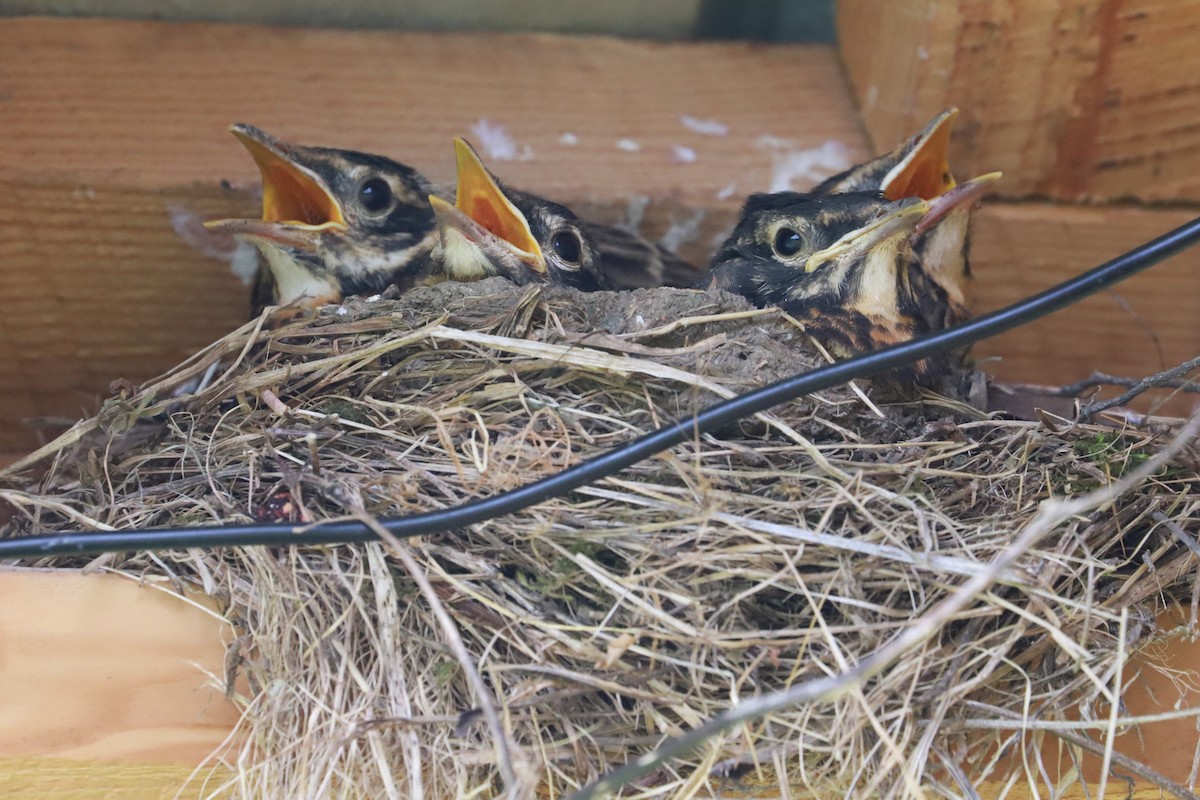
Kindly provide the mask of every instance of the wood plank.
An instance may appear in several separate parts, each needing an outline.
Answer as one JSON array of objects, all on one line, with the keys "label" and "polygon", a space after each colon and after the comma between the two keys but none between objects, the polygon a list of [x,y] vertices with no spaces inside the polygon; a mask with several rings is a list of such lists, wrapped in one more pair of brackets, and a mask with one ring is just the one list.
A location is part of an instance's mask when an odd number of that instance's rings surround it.
[{"label": "wood plank", "polygon": [[[974,352],[977,359],[1000,358],[985,364],[985,371],[1006,379],[1060,385],[1084,378],[1094,370],[1134,376],[1149,374],[1200,355],[1200,249],[1191,249],[1142,274],[1056,314],[978,345]],[[1115,208],[1062,207],[1039,203],[1023,204],[986,203],[978,213],[973,234],[972,264],[976,277],[976,312],[984,312],[1008,305],[1091,268],[1192,219],[1193,215],[1184,211]],[[1172,411],[1185,414],[1193,403],[1187,397],[1170,406]]]},{"label": "wood plank", "polygon": [[[228,737],[239,716],[236,708],[211,686],[206,672],[223,675],[225,625],[214,615],[173,595],[121,576],[60,570],[0,569],[0,697],[0,752],[5,759],[50,758],[195,768]],[[0,768],[0,795],[7,797],[24,783],[21,776]]]},{"label": "wood plank", "polygon": [[[452,136],[471,133],[482,119],[503,126],[530,158],[491,162],[501,176],[567,202],[596,202],[615,215],[643,199],[661,202],[649,211],[648,230],[688,219],[681,205],[722,210],[726,221],[746,193],[767,188],[792,157],[801,158],[797,188],[869,154],[835,51],[831,47],[733,44],[671,44],[554,36],[330,31],[226,25],[14,18],[0,22],[0,110],[7,123],[0,147],[0,290],[6,304],[0,335],[0,450],[29,450],[55,430],[31,431],[22,421],[31,417],[76,417],[94,408],[114,377],[142,381],[236,326],[245,315],[245,292],[226,266],[198,254],[172,231],[167,208],[177,203],[202,216],[252,215],[259,180],[254,163],[224,128],[233,121],[250,121],[293,141],[378,151],[418,166],[436,181],[453,178]],[[684,116],[727,124],[727,135],[706,135],[685,127]],[[676,163],[675,146],[693,148],[695,163]],[[636,153],[616,147],[623,137],[638,143]],[[760,143],[767,134],[791,143]]]},{"label": "wood plank", "polygon": [[[732,180],[745,192],[769,186],[774,152],[756,143],[760,136],[788,137],[799,150],[838,142],[852,160],[868,151],[834,48],[826,46],[770,46],[750,44],[674,44],[546,35],[432,34],[88,20],[16,19],[0,24],[0,93],[7,125],[0,147],[0,167],[10,179],[35,185],[69,177],[83,187],[158,189],[228,179],[245,186],[257,185],[257,169],[225,129],[232,121],[249,121],[290,140],[383,152],[419,167],[438,181],[453,177],[452,135],[469,135],[480,119],[505,126],[520,149],[528,144],[532,156],[502,166],[504,178],[570,199],[585,197],[669,196],[706,206]],[[683,125],[683,115],[728,125],[725,136],[702,135]],[[674,145],[696,149],[695,163],[672,163]],[[636,153],[617,148],[622,137],[638,143]],[[560,143],[564,132],[577,135],[574,145]]]},{"label": "wood plank", "polygon": [[0,757],[0,788],[6,800],[154,800],[176,800],[181,797],[209,797],[219,781],[227,779],[229,772],[219,769],[215,776],[204,770],[197,773],[193,765],[109,763],[105,762],[42,758],[9,759]]},{"label": "wood plank", "polygon": [[953,164],[962,175],[1003,169],[1006,179],[996,190],[1007,197],[1043,196],[1069,200],[1110,200],[1130,197],[1155,201],[1200,200],[1200,55],[1194,44],[1200,34],[1200,0],[922,0],[887,4],[866,0],[838,0],[837,22],[843,57],[875,146],[889,149],[946,106],[958,105],[962,110],[951,152]]}]

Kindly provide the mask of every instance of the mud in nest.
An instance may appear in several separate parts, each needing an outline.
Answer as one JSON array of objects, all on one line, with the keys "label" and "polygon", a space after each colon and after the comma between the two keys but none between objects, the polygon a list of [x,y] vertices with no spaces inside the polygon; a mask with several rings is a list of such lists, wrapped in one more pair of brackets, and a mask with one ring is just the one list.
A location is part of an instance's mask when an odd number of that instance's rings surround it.
[{"label": "mud in nest", "polygon": [[[245,712],[240,739],[213,759],[238,770],[237,780],[209,787],[222,797],[560,797],[744,700],[838,673],[870,657],[1007,552],[1046,501],[1106,487],[1160,450],[1171,435],[1096,426],[992,419],[958,399],[889,400],[865,385],[822,393],[695,440],[570,495],[472,528],[399,544],[233,549],[100,557],[94,564],[130,573],[164,572],[217,598],[238,632],[226,682]],[[90,527],[128,529],[267,520],[313,521],[354,515],[389,516],[443,508],[526,484],[737,393],[825,362],[800,329],[776,310],[757,311],[732,296],[664,289],[615,294],[515,287],[498,280],[418,289],[398,299],[356,300],[271,328],[256,320],[145,387],[121,386],[100,412],[50,447],[36,466],[0,474],[0,495],[16,512],[4,536]],[[1115,685],[1128,685],[1130,653],[1167,634],[1154,621],[1178,597],[1195,620],[1193,543],[1200,532],[1200,481],[1187,451],[1111,501],[1058,526],[904,656],[832,700],[795,706],[714,737],[684,759],[663,763],[636,784],[639,797],[711,796],[739,783],[886,797],[961,795],[968,784],[1004,778],[996,760],[1043,757],[1019,725],[1075,719],[1067,734],[1103,744]],[[492,727],[480,710],[485,693],[499,710]]]}]

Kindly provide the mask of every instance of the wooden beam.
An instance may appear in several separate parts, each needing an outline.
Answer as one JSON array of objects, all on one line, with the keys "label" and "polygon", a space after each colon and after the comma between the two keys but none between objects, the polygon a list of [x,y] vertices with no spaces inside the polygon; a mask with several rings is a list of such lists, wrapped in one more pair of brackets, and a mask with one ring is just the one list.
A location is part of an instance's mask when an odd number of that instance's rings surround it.
[{"label": "wooden beam", "polygon": [[[777,172],[799,166],[797,188],[869,154],[835,51],[830,47],[655,43],[542,35],[426,34],[88,20],[13,19],[0,23],[0,111],[7,122],[0,146],[0,291],[5,303],[0,330],[0,388],[0,450],[29,450],[40,440],[22,421],[31,417],[75,418],[94,408],[115,377],[138,381],[158,373],[238,325],[246,315],[245,290],[227,266],[198,253],[172,230],[169,209],[176,206],[202,216],[253,215],[259,176],[251,159],[224,129],[233,121],[249,121],[293,141],[382,152],[417,166],[437,181],[453,178],[452,135],[473,134],[482,121],[502,126],[517,144],[517,160],[490,162],[504,178],[567,202],[597,204],[615,216],[645,199],[651,201],[648,231],[690,218],[683,206],[722,211],[727,220],[747,192],[768,188]],[[727,125],[725,135],[699,133],[684,117]],[[693,237],[692,252],[705,251],[710,242]],[[676,147],[691,148],[695,162],[679,157]]]},{"label": "wooden beam", "polygon": [[[339,31],[192,23],[184,24],[82,20],[15,19],[0,24],[0,58],[6,131],[0,142],[0,168],[12,181],[36,186],[71,179],[79,191],[118,187],[157,190],[230,180],[241,187],[258,185],[254,163],[224,128],[234,121],[251,122],[292,141],[382,152],[412,164],[439,181],[453,177],[452,136],[472,134],[481,119],[504,127],[518,145],[515,161],[491,164],[515,183],[567,198],[673,197],[694,205],[712,205],[723,186],[739,182],[727,203],[770,184],[774,150],[757,140],[768,135],[789,139],[798,151],[833,142],[845,150],[838,161],[866,156],[868,149],[833,47],[650,43],[596,37]],[[725,124],[727,135],[704,135],[684,125],[683,116]],[[673,162],[676,145],[695,149],[695,163]],[[568,132],[579,141],[564,145]]]},{"label": "wooden beam", "polygon": [[[1084,378],[1095,370],[1134,376],[1149,374],[1200,355],[1200,249],[1191,249],[1142,274],[1059,313],[978,345],[973,352],[977,359],[997,358],[984,364],[985,371],[1006,379],[1060,385]],[[973,233],[972,254],[978,313],[1003,307],[1100,264],[1193,218],[1191,212],[1132,208],[1061,207],[1043,203],[1011,204],[992,202],[980,208]],[[1193,403],[1186,397],[1170,406],[1170,411],[1186,414]]]},{"label": "wooden beam", "polygon": [[209,797],[217,785],[232,774],[223,767],[210,774],[208,770],[197,771],[193,764],[136,764],[30,757],[26,758],[0,758],[0,788],[6,800],[154,800],[176,800],[181,797]]},{"label": "wooden beam", "polygon": [[162,587],[111,574],[89,574],[68,570],[2,569],[0,577],[0,695],[0,755],[0,796],[81,797],[80,788],[96,781],[78,762],[102,762],[130,767],[125,777],[114,778],[113,791],[135,788],[138,793],[112,796],[154,797],[149,788],[173,792],[187,782],[188,775],[228,738],[240,714],[212,684],[207,673],[222,677],[227,629],[216,615],[203,609],[207,601],[187,602]]},{"label": "wooden beam", "polygon": [[1042,196],[1067,200],[1106,200],[1132,198],[1157,201],[1200,201],[1200,52],[1194,45],[1200,35],[1200,0],[914,0],[902,3],[880,3],[873,0],[838,0],[837,19],[842,56],[875,146],[889,149],[946,106],[957,105],[962,109],[952,149],[952,163],[963,176],[1003,169],[1006,178],[997,191],[1008,197]]}]

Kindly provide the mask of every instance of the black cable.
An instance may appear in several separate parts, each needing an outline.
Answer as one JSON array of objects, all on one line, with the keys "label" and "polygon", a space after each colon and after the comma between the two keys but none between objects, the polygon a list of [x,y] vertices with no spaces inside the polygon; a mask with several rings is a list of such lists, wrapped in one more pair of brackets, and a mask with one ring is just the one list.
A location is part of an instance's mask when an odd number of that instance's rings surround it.
[{"label": "black cable", "polygon": [[[964,324],[795,376],[723,402],[561,472],[506,493],[441,510],[380,521],[397,537],[409,537],[456,529],[515,512],[613,474],[663,450],[795,398],[826,389],[856,378],[866,377],[943,352],[958,349],[1052,313],[1143,270],[1193,245],[1200,237],[1200,217],[1090,271],[1025,300]],[[114,532],[64,532],[0,541],[0,559],[227,546],[327,544],[370,541],[376,538],[361,522],[344,520],[305,527],[285,523],[224,525]]]}]

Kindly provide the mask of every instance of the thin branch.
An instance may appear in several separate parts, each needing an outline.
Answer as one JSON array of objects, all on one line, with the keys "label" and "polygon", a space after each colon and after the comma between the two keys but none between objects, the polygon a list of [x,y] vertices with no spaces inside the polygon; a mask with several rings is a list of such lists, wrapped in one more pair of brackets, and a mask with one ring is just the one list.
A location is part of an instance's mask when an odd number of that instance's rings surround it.
[{"label": "thin branch", "polygon": [[1200,556],[1200,543],[1197,542],[1196,538],[1187,533],[1179,524],[1160,511],[1156,510],[1151,513],[1151,517],[1155,520],[1165,525],[1175,536],[1178,540],[1197,556]]},{"label": "thin branch", "polygon": [[[1113,765],[1149,782],[1162,791],[1168,792],[1182,800],[1200,800],[1198,796],[1186,787],[1128,756],[1116,751],[1110,751],[1110,758]],[[1075,730],[1038,726],[1039,730],[1044,730],[1061,739],[1099,756],[1104,756],[1106,749],[1104,744],[1093,740]],[[1022,719],[1020,714],[1000,707],[988,705],[989,713],[1016,721]]]},{"label": "thin branch", "polygon": [[[1087,377],[1072,383],[1058,386],[1017,382],[1004,382],[1004,386],[1019,390],[1026,393],[1049,397],[1075,398],[1090,389],[1108,386],[1123,387],[1134,387],[1146,378],[1113,375],[1105,372],[1094,371]],[[1192,393],[1200,393],[1200,383],[1189,379],[1172,379],[1162,381],[1156,388],[1170,388]]]},{"label": "thin branch", "polygon": [[[1125,392],[1113,398],[1088,404],[1080,409],[1079,420],[1084,420],[1100,412],[1116,406],[1124,405],[1148,389],[1168,386],[1182,376],[1200,368],[1200,357],[1196,357],[1175,367],[1146,377],[1136,382]],[[1184,386],[1170,387],[1189,391],[1200,392],[1200,388],[1193,382],[1187,382]]]}]

